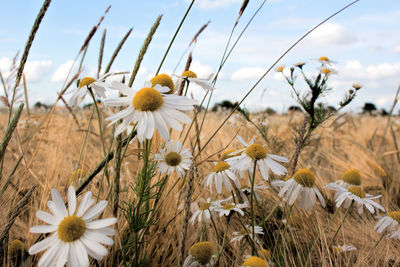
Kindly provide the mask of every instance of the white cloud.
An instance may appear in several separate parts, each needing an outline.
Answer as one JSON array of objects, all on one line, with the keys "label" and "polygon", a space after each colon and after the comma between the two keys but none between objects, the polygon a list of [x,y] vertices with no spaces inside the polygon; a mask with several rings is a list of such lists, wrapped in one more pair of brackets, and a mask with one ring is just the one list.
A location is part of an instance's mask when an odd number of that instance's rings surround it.
[{"label": "white cloud", "polygon": [[353,43],[357,41],[357,37],[352,33],[339,24],[328,23],[321,26],[311,33],[310,37],[312,42],[317,45],[347,45]]},{"label": "white cloud", "polygon": [[10,68],[12,64],[12,60],[11,59],[7,57],[4,57],[0,59],[0,69],[4,76],[4,72],[9,71]]},{"label": "white cloud", "polygon": [[400,54],[400,45],[396,45],[398,46],[394,47],[393,51],[396,53]]},{"label": "white cloud", "polygon": [[197,74],[198,78],[208,78],[212,73],[213,75],[213,69],[211,66],[203,64],[199,61],[194,61],[191,63],[190,70],[191,70]]},{"label": "white cloud", "polygon": [[347,78],[351,77],[357,79],[362,79],[372,81],[377,81],[381,79],[390,78],[398,78],[400,75],[400,62],[394,63],[383,63],[372,65],[365,65],[361,64],[358,60],[350,60],[345,63],[344,67],[339,67],[339,74]]},{"label": "white cloud", "polygon": [[71,67],[73,63],[73,60],[68,60],[68,61],[60,65],[57,69],[53,74],[51,78],[51,82],[60,82],[64,81],[67,76],[68,72],[69,72]]},{"label": "white cloud", "polygon": [[41,60],[39,61],[28,61],[25,66],[24,71],[26,78],[28,82],[38,82],[42,80],[45,75],[49,73],[52,68],[52,61],[50,60]]},{"label": "white cloud", "polygon": [[265,73],[265,69],[264,69],[260,67],[242,67],[244,68],[240,68],[232,73],[231,78],[232,81],[244,81],[252,79],[258,78]]}]

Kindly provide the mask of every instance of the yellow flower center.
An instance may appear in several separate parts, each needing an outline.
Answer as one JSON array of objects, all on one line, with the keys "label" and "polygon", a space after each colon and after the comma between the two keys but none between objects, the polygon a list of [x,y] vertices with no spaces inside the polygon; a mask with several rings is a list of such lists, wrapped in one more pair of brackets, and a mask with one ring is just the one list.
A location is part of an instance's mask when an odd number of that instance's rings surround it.
[{"label": "yellow flower center", "polygon": [[359,187],[351,187],[347,189],[349,190],[348,191],[357,196],[361,198],[365,198],[366,195],[364,191]]},{"label": "yellow flower center", "polygon": [[300,68],[304,66],[306,64],[303,62],[299,62],[294,65]]},{"label": "yellow flower center", "polygon": [[262,258],[268,261],[269,260],[271,259],[271,252],[269,250],[265,249],[262,249],[258,251],[258,255]]},{"label": "yellow flower center", "polygon": [[229,164],[224,161],[222,161],[218,162],[213,168],[212,171],[215,172],[221,172],[229,168],[230,166]]},{"label": "yellow flower center", "polygon": [[15,239],[10,243],[8,251],[11,257],[16,257],[20,256],[24,253],[25,249],[25,246],[23,242],[17,239]]},{"label": "yellow flower center", "polygon": [[208,210],[210,208],[211,204],[212,203],[206,202],[205,202],[201,204],[199,208],[200,210],[205,211],[203,210]]},{"label": "yellow flower center", "polygon": [[266,158],[267,154],[267,152],[265,148],[262,145],[258,144],[252,144],[246,148],[245,152],[247,155],[248,156],[254,160],[258,160]]},{"label": "yellow flower center", "polygon": [[182,158],[180,154],[176,152],[170,152],[165,155],[165,161],[167,165],[172,166],[176,166],[181,162]]},{"label": "yellow flower center", "polygon": [[235,207],[235,206],[229,203],[224,205],[223,204],[222,209],[229,210],[230,210]]},{"label": "yellow flower center", "polygon": [[162,106],[164,101],[162,96],[160,92],[153,88],[144,88],[140,90],[139,90],[135,95],[132,102],[133,106],[136,110],[143,111],[153,111],[157,110]]},{"label": "yellow flower center", "polygon": [[305,187],[313,187],[315,184],[315,180],[316,180],[315,176],[311,170],[307,169],[299,169],[301,170],[297,171],[293,177],[294,180],[299,184],[300,184]]},{"label": "yellow flower center", "polygon": [[394,211],[389,213],[386,215],[392,218],[392,219],[396,221],[400,224],[400,211]]},{"label": "yellow flower center", "polygon": [[282,72],[284,69],[284,67],[282,66],[280,66],[276,68],[277,73],[278,72]]},{"label": "yellow flower center", "polygon": [[325,62],[329,62],[330,61],[328,57],[324,56],[323,56],[319,58],[319,60]]},{"label": "yellow flower center", "polygon": [[268,267],[268,266],[267,262],[263,259],[255,256],[251,256],[244,262],[243,262],[242,266],[249,267]]},{"label": "yellow flower center", "polygon": [[362,88],[362,85],[360,84],[353,84],[352,87],[356,90],[358,90]]},{"label": "yellow flower center", "polygon": [[80,217],[75,215],[71,215],[64,218],[60,223],[57,230],[58,236],[61,241],[66,242],[72,242],[78,239],[85,233],[86,229],[86,224],[84,220]]},{"label": "yellow flower center", "polygon": [[189,252],[191,256],[192,256],[200,263],[204,265],[210,262],[210,261],[212,257],[214,248],[213,247],[212,243],[207,241],[203,241],[205,242],[200,242],[196,243],[191,247]]},{"label": "yellow flower center", "polygon": [[96,81],[94,78],[88,77],[84,77],[84,78],[80,80],[79,87],[79,88],[90,85],[91,84]]},{"label": "yellow flower center", "polygon": [[196,73],[193,72],[189,70],[188,71],[184,71],[181,76],[184,77],[193,78],[197,78],[197,77]]},{"label": "yellow flower center", "polygon": [[323,68],[325,69],[321,69],[321,72],[327,75],[331,73],[332,71],[329,69]]},{"label": "yellow flower center", "polygon": [[360,174],[357,170],[353,169],[349,169],[343,174],[342,179],[345,182],[352,185],[360,186],[361,184],[361,178]]},{"label": "yellow flower center", "polygon": [[174,91],[175,87],[174,83],[172,79],[169,75],[165,74],[159,74],[151,79],[150,81],[153,87],[158,84],[159,85],[166,87],[167,87],[171,90],[167,93],[172,94]]}]

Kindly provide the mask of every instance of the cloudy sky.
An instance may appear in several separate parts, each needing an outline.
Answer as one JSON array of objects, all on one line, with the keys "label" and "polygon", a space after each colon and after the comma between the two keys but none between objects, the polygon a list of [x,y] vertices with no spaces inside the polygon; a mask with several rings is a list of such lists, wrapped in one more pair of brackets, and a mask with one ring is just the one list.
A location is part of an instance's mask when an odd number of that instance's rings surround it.
[{"label": "cloudy sky", "polygon": [[[108,5],[113,5],[98,32],[91,41],[84,67],[85,75],[92,75],[96,72],[100,41],[102,30],[107,29],[104,62],[108,61],[113,51],[124,34],[132,27],[133,31],[114,64],[112,71],[131,71],[139,50],[150,27],[158,15],[163,14],[161,24],[149,48],[134,86],[139,87],[154,74],[171,38],[190,2],[186,0],[158,0],[140,1],[122,0],[108,1],[104,0],[68,1],[53,0],[36,36],[25,70],[31,105],[37,101],[52,103],[61,87],[71,63],[89,31],[96,23]],[[331,20],[308,37],[282,59],[281,64],[288,66],[299,61],[307,61],[306,69],[308,73],[315,73],[319,66],[316,59],[324,55],[335,61],[336,74],[332,76],[330,84],[334,90],[323,100],[329,104],[337,104],[353,83],[360,83],[364,86],[349,109],[359,111],[364,102],[373,102],[380,108],[389,108],[400,80],[400,0],[362,0]],[[213,102],[225,99],[240,100],[270,65],[298,38],[325,18],[350,2],[346,1],[295,0],[269,0],[263,7],[245,33],[222,70]],[[237,17],[242,0],[197,0],[188,16],[164,65],[162,72],[171,74],[191,39],[201,26],[210,20],[209,26],[199,38],[193,53],[192,69],[202,78],[216,71],[233,24]],[[23,48],[42,1],[34,0],[20,1],[3,1],[0,25],[0,71],[6,77],[14,55]],[[269,106],[281,112],[294,103],[289,87],[278,73],[272,72],[259,85],[244,103],[247,108],[256,109]],[[235,39],[247,22],[263,1],[251,0],[234,34]],[[197,97],[203,92],[194,86],[193,91]],[[182,72],[184,61],[177,69],[177,73]],[[299,81],[299,90],[305,89]]]}]

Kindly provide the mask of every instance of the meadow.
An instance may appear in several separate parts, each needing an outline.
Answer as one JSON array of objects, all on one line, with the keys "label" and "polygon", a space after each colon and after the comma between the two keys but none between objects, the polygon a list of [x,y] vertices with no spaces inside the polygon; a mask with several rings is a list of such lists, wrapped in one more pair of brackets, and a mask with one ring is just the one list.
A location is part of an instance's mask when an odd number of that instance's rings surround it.
[{"label": "meadow", "polygon": [[[162,66],[186,17],[195,1],[191,2],[152,79],[142,88],[131,87],[162,18],[158,17],[150,28],[131,71],[115,73],[112,67],[131,30],[126,33],[107,63],[103,56],[106,32],[101,37],[97,77],[82,77],[81,68],[92,37],[97,34],[104,17],[92,28],[76,56],[75,64],[80,66],[76,73],[69,72],[53,106],[30,108],[23,70],[37,31],[51,1],[46,0],[33,26],[21,58],[16,58],[9,76],[1,79],[5,94],[0,98],[4,106],[0,113],[0,202],[0,260],[4,266],[179,266],[187,267],[204,266],[399,266],[400,214],[399,151],[400,119],[393,114],[398,98],[399,88],[388,116],[350,113],[344,110],[364,90],[362,85],[353,82],[335,107],[322,103],[320,99],[330,93],[330,77],[335,74],[334,61],[324,55],[288,66],[280,65],[280,60],[299,42],[320,25],[349,6],[344,7],[306,33],[271,64],[255,84],[250,84],[242,99],[228,107],[211,110],[210,102],[220,72],[242,35],[232,35],[249,1],[243,1],[217,71],[212,77],[201,79],[191,70],[192,53],[184,54],[187,64],[181,73],[164,75]],[[256,112],[248,110],[241,105],[270,71],[282,75],[298,104],[299,110],[281,114],[273,114],[268,110]],[[203,98],[194,100],[191,90],[193,83],[203,89]],[[206,28],[206,23],[194,36],[189,49]],[[113,90],[119,94],[112,99],[106,92]],[[300,78],[305,86],[297,86]],[[84,99],[92,101],[83,106]]]}]

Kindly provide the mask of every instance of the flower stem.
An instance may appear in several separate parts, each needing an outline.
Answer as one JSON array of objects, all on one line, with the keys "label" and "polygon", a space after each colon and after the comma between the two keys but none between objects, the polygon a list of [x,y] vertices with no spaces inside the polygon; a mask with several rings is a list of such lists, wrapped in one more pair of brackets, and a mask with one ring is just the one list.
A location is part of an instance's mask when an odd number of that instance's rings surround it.
[{"label": "flower stem", "polygon": [[386,234],[384,233],[386,232],[382,233],[381,237],[380,238],[375,244],[371,250],[374,250],[379,244],[383,239]]},{"label": "flower stem", "polygon": [[306,256],[306,261],[303,265],[304,267],[307,262],[308,262],[312,252],[317,240],[320,238],[321,234],[326,232],[331,225],[337,215],[339,210],[341,209],[337,208],[334,214],[327,225],[323,230],[321,233],[319,230],[317,237],[314,239],[312,244],[308,251],[307,258]]},{"label": "flower stem", "polygon": [[352,202],[349,207],[348,207],[342,220],[331,241],[329,247],[332,246],[333,243],[335,239],[341,228],[342,227],[345,220],[348,215],[350,210],[354,203],[354,201],[352,201]]},{"label": "flower stem", "polygon": [[212,215],[211,210],[209,210],[210,214],[210,216],[213,227],[215,231],[218,242],[219,242],[220,239],[216,225]]},{"label": "flower stem", "polygon": [[226,225],[224,233],[223,239],[219,252],[218,252],[216,261],[215,266],[219,266],[219,261],[226,243],[227,232],[229,225],[230,217],[228,216]]},{"label": "flower stem", "polygon": [[[252,229],[252,239],[255,240],[255,221],[254,202],[254,189],[255,177],[257,162],[257,160],[254,161],[253,172],[252,177],[250,183],[251,181],[251,192],[250,201],[251,211]],[[252,243],[252,255],[255,255],[256,251],[255,245],[253,241]]]}]

